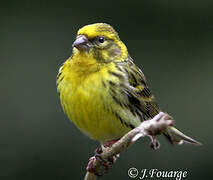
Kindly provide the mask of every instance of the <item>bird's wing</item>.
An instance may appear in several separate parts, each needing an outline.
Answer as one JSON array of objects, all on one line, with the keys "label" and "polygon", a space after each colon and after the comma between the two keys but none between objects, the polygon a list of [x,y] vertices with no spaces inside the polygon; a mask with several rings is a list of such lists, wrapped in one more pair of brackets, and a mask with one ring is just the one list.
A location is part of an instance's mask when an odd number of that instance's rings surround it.
[{"label": "bird's wing", "polygon": [[[113,100],[123,108],[116,112],[127,124],[133,124],[133,126],[138,123],[144,120],[146,120],[152,118],[159,113],[160,110],[154,97],[148,87],[147,84],[145,77],[143,73],[133,62],[130,56],[126,61],[116,63],[116,69],[118,70],[117,74],[125,76],[125,78],[124,79],[119,81],[120,82],[118,86],[116,92],[114,89],[112,93]],[[128,112],[132,114],[128,116],[126,112]],[[132,121],[138,121],[138,118],[140,121],[136,123]],[[132,117],[135,117],[135,120],[131,120]]]}]

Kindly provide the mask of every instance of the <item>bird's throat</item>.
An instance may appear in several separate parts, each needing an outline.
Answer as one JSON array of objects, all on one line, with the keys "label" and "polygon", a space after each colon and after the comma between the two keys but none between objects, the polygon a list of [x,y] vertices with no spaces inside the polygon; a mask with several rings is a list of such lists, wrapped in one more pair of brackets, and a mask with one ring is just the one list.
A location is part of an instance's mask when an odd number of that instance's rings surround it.
[{"label": "bird's throat", "polygon": [[92,56],[85,52],[79,52],[78,55],[74,55],[72,59],[72,61],[70,61],[70,65],[71,71],[74,71],[80,75],[84,75],[83,76],[93,73],[93,72],[97,72],[99,69],[100,65]]}]

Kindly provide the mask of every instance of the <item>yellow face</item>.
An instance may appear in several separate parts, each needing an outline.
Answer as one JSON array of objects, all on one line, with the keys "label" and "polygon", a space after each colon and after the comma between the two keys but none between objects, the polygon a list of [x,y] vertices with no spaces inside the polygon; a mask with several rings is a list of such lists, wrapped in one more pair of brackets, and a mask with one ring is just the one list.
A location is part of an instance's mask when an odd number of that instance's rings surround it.
[{"label": "yellow face", "polygon": [[74,49],[73,53],[75,54],[73,55],[80,53],[91,55],[99,62],[103,62],[105,63],[115,61],[121,61],[126,59],[128,55],[127,49],[125,45],[120,39],[117,33],[110,25],[103,23],[98,23],[89,25],[83,27],[78,31],[76,39],[73,44]]}]

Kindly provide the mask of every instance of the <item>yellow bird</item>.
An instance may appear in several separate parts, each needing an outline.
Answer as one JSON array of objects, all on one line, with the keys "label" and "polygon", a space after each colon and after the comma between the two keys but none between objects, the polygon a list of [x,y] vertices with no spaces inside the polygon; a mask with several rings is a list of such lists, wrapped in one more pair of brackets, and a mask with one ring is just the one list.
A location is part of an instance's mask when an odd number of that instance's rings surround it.
[{"label": "yellow bird", "polygon": [[[140,125],[142,121],[152,118],[161,111],[147,85],[147,82],[143,73],[133,62],[124,43],[120,39],[117,32],[109,25],[105,23],[97,23],[82,27],[78,32],[76,39],[73,44],[73,49],[72,56],[68,58],[59,71],[57,78],[57,88],[64,111],[77,127],[84,133],[93,139],[99,141],[103,144],[120,138],[130,130]],[[186,142],[194,144],[200,144],[197,141],[185,135],[174,127],[170,127],[163,133],[172,144],[177,144],[182,142]]]}]

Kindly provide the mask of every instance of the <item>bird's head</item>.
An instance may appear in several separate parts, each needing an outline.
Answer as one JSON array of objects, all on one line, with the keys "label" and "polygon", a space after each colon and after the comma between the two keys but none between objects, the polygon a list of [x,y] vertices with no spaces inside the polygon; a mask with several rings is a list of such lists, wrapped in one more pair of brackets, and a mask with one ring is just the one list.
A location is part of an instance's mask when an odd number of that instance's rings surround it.
[{"label": "bird's head", "polygon": [[105,63],[115,61],[121,61],[126,59],[128,55],[128,53],[127,49],[125,45],[120,39],[117,32],[109,25],[105,23],[94,23],[96,24],[87,25],[83,27],[78,31],[76,39],[73,43],[73,54],[76,55],[82,55],[91,56],[99,62],[103,62]]}]

